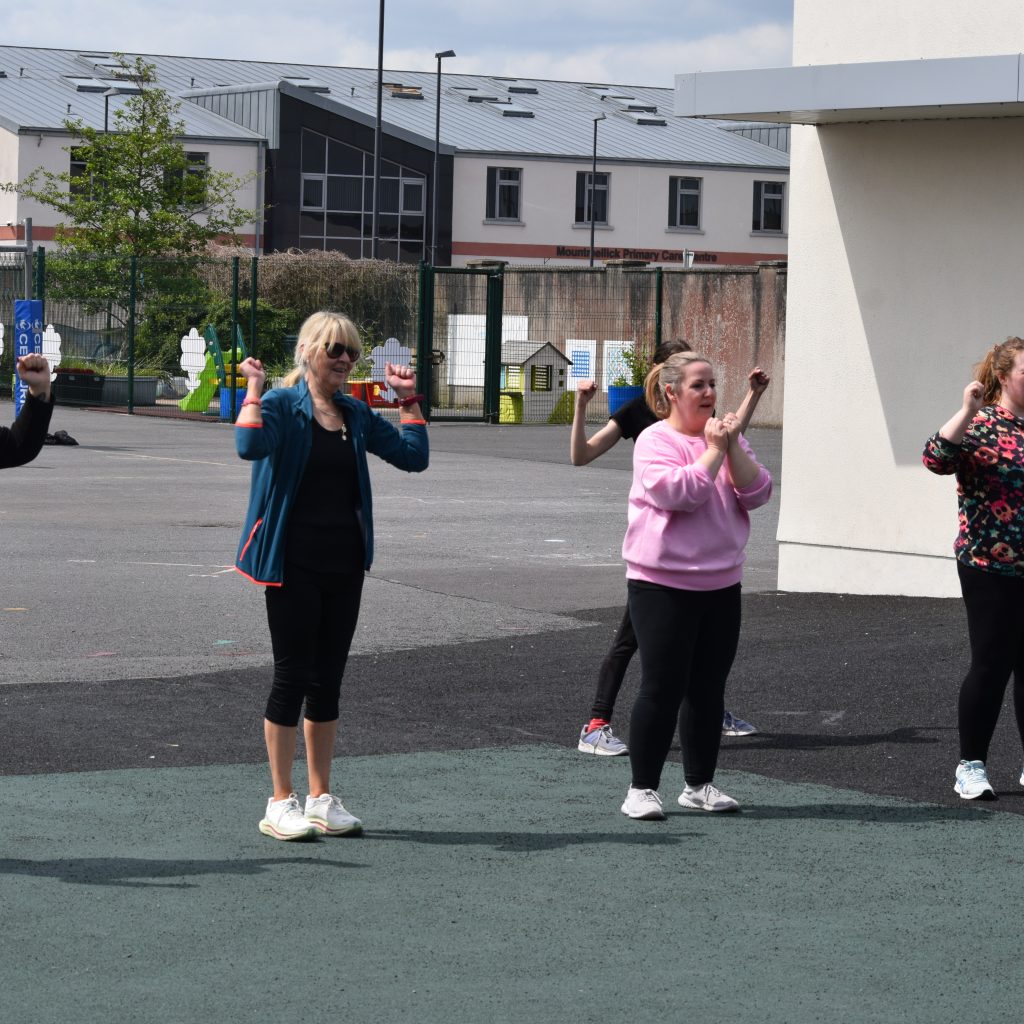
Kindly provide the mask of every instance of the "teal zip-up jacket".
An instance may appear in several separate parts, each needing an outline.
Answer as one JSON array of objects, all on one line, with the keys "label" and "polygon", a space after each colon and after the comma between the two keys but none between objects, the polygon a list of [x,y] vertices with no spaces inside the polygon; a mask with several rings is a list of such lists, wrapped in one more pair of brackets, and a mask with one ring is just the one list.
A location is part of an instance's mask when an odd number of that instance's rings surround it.
[{"label": "teal zip-up jacket", "polygon": [[[302,379],[293,387],[272,389],[261,399],[262,426],[237,426],[235,430],[236,447],[240,458],[253,462],[249,504],[234,568],[255,583],[271,586],[282,585],[288,520],[292,503],[299,487],[312,445],[312,401],[307,383]],[[428,468],[429,448],[426,427],[420,423],[405,424],[400,431],[364,403],[339,392],[334,395],[334,401],[344,408],[355,451],[359,489],[357,516],[363,531],[366,570],[370,569],[373,557],[372,500],[367,455],[370,451],[400,469],[418,473]]]}]

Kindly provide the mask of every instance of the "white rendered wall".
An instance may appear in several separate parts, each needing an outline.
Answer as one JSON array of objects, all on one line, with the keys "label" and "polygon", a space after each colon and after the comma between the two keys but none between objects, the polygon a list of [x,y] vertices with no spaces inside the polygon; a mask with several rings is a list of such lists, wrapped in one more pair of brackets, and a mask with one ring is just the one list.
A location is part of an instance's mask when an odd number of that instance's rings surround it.
[{"label": "white rendered wall", "polygon": [[[609,227],[595,227],[596,247],[625,247],[657,250],[684,249],[776,255],[786,253],[787,235],[751,232],[753,181],[789,181],[789,172],[738,170],[605,162],[597,161],[598,173],[610,173]],[[519,157],[472,157],[459,155],[454,162],[453,242],[494,244],[589,247],[590,225],[574,226],[577,171],[590,171],[590,163],[547,160],[530,160]],[[521,225],[486,222],[486,179],[488,166],[521,167]],[[699,231],[668,229],[668,188],[672,175],[702,178],[702,223]],[[538,263],[539,257],[500,256],[514,263]],[[580,264],[578,260],[547,258],[546,263]],[[453,256],[453,265],[463,265],[469,256]]]},{"label": "white rendered wall", "polygon": [[[0,129],[0,181],[21,181],[38,167],[56,174],[67,173],[70,165],[70,155],[67,151],[73,141],[66,135],[24,134],[16,136]],[[257,185],[254,177],[257,147],[255,143],[210,143],[200,140],[186,140],[183,145],[187,151],[207,152],[210,169],[232,173],[246,182],[236,195],[236,201],[242,209],[254,209],[257,204]],[[31,199],[16,197],[16,216],[0,216],[0,226],[10,220],[32,217],[34,235],[38,243],[50,239],[57,220],[57,212]],[[254,233],[255,225],[249,222],[239,229],[239,234],[248,235]],[[14,157],[8,160],[9,141],[13,139]],[[0,204],[6,198],[0,194]]]},{"label": "white rendered wall", "polygon": [[[973,367],[992,343],[1024,332],[1024,118],[793,127],[792,150],[782,497],[779,528],[779,587],[786,590],[952,596],[959,592],[951,550],[957,527],[955,481],[928,474],[919,461],[924,441],[958,408]],[[1024,51],[1024,5],[1015,2],[967,5],[922,0],[895,5],[874,0],[853,5],[826,0],[796,0],[794,64],[992,54]]]}]

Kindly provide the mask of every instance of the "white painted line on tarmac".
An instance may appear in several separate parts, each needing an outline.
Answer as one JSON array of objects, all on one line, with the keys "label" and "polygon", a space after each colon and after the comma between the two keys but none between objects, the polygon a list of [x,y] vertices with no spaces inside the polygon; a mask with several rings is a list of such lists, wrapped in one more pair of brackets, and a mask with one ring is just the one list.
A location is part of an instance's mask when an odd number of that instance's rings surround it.
[{"label": "white painted line on tarmac", "polygon": [[208,465],[221,467],[246,468],[241,460],[232,461],[227,463],[204,460],[187,459],[174,457],[167,457],[130,453],[101,453],[106,457],[114,459],[141,459],[159,461],[168,461],[189,464]]}]

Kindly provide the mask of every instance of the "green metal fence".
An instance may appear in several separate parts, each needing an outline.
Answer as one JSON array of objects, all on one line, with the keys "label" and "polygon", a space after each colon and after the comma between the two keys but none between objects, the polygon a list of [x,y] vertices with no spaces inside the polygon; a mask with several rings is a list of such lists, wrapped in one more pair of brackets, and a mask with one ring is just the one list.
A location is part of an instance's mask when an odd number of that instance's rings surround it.
[{"label": "green metal fence", "polygon": [[[207,256],[188,261],[99,259],[72,260],[37,250],[37,296],[44,298],[46,322],[60,339],[60,370],[78,369],[117,380],[109,400],[130,409],[153,404],[169,411],[231,418],[240,384],[234,367],[248,353],[262,359],[272,382],[290,369],[296,332],[307,315],[323,307],[345,312],[359,325],[367,355],[354,377],[351,390],[387,416],[398,417],[383,380],[385,362],[412,362],[432,419],[511,423],[571,423],[576,388],[581,380],[596,380],[599,389],[588,407],[589,422],[604,422],[608,415],[608,388],[630,374],[623,353],[632,349],[645,364],[661,339],[681,332],[725,365],[747,369],[746,339],[754,339],[749,359],[773,359],[780,370],[785,276],[761,283],[758,268],[668,271],[625,265],[590,269],[494,264],[468,268],[444,268],[347,259],[331,253]],[[0,265],[0,301],[7,317],[22,283],[19,268]],[[738,370],[732,389],[743,388]],[[775,320],[765,321],[765,309],[772,309]]]}]

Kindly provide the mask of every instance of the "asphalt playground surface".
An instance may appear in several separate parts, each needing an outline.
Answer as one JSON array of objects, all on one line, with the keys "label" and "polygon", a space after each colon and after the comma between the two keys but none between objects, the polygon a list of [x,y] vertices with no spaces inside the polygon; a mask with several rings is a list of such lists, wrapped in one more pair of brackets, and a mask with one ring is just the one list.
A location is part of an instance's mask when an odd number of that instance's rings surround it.
[{"label": "asphalt playground surface", "polygon": [[[364,837],[302,844],[272,842],[255,830],[269,790],[260,723],[272,669],[261,591],[230,571],[249,484],[228,426],[57,407],[51,429],[67,429],[79,447],[46,447],[32,465],[0,475],[0,540],[5,560],[0,609],[0,1021],[11,1024],[205,1021],[560,1022],[568,1019],[733,1022],[997,1022],[1020,1020],[1020,913],[1024,835],[1022,756],[1008,699],[989,759],[998,802],[966,805],[953,794],[956,691],[966,665],[965,623],[959,601],[777,593],[774,538],[779,496],[752,516],[741,644],[726,704],[762,729],[756,737],[724,740],[717,782],[743,805],[738,816],[702,815],[676,807],[682,776],[675,750],[661,785],[669,820],[633,823],[617,811],[629,780],[628,758],[591,758],[574,750],[599,665],[626,597],[620,550],[632,447],[625,443],[588,468],[568,465],[568,427],[439,424],[431,428],[432,467],[420,476],[373,464],[377,553],[344,686],[335,789],[366,825]],[[782,456],[779,432],[751,430],[752,447],[775,474]],[[614,724],[625,737],[639,670],[630,669]]]}]

